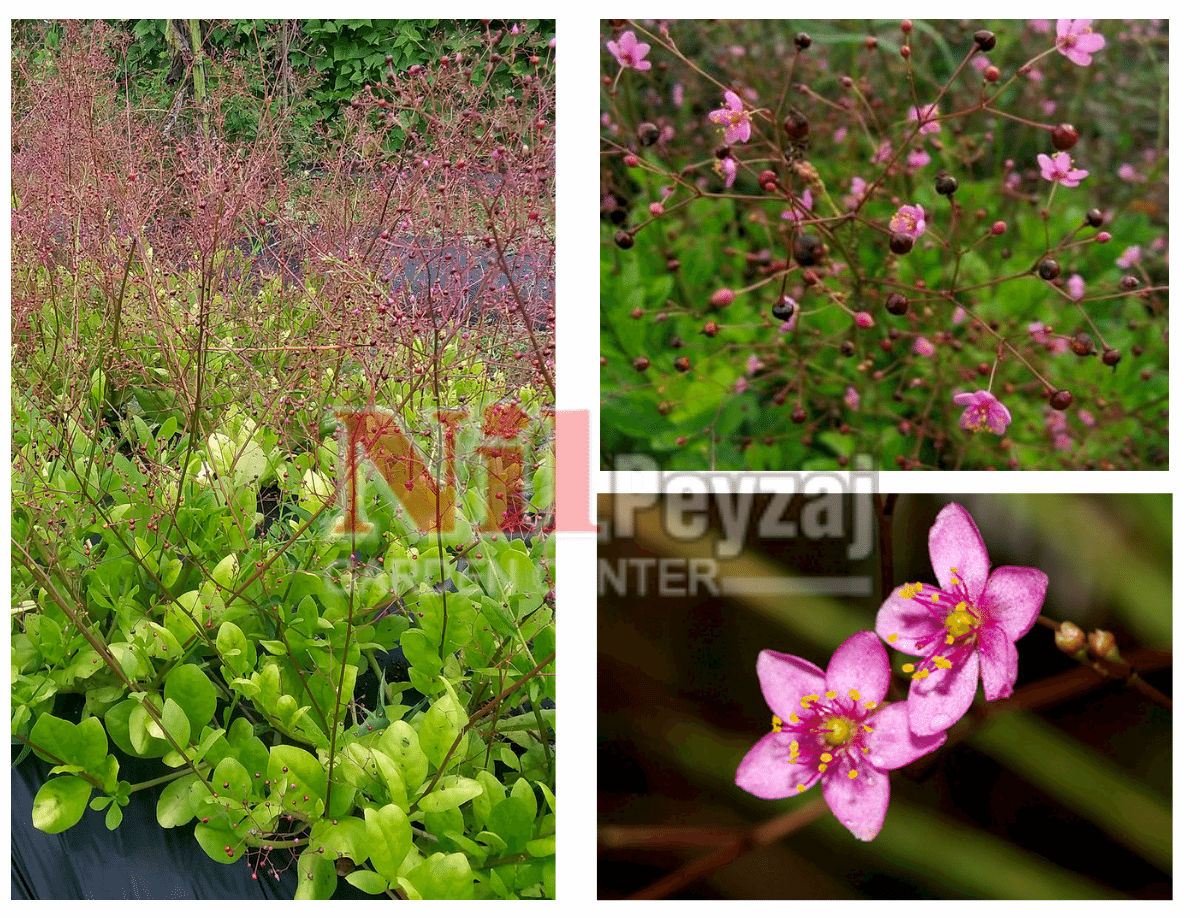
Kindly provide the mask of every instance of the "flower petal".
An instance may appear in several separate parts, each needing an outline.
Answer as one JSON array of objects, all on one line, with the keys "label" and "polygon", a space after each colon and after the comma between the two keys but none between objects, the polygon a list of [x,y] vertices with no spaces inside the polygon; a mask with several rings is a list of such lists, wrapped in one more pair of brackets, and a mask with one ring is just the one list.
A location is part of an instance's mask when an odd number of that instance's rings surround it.
[{"label": "flower petal", "polygon": [[1018,654],[1016,646],[1000,627],[986,626],[979,631],[978,643],[981,674],[985,698],[990,701],[1006,698],[1011,695],[1018,673]]},{"label": "flower petal", "polygon": [[790,714],[801,710],[800,699],[805,695],[824,692],[825,688],[825,673],[809,662],[794,656],[764,649],[758,656],[757,670],[764,697],[771,711],[785,721]]},{"label": "flower petal", "polygon": [[1027,567],[1006,566],[997,569],[992,573],[982,594],[977,601],[978,608],[985,614],[987,623],[996,625],[1014,642],[1028,633],[1035,623],[1042,607],[1048,583],[1048,576],[1039,569]]},{"label": "flower petal", "polygon": [[861,841],[870,841],[878,834],[886,815],[890,795],[888,774],[884,771],[878,771],[865,762],[859,769],[858,777],[851,779],[843,769],[826,775],[823,784],[824,797],[831,810],[841,823]]},{"label": "flower petal", "polygon": [[[923,657],[932,637],[937,639],[945,631],[943,620],[915,600],[902,596],[901,592],[906,587],[896,587],[884,602],[877,615],[876,632],[891,646],[903,653]],[[939,588],[917,583],[923,592],[937,591]]]},{"label": "flower petal", "polygon": [[975,600],[982,594],[987,583],[990,564],[986,548],[977,528],[968,512],[958,504],[952,503],[942,509],[929,533],[929,544],[931,561],[939,583],[945,590],[950,588],[952,579],[951,568],[957,569],[970,597]]},{"label": "flower petal", "polygon": [[965,714],[973,701],[979,677],[979,659],[977,653],[972,653],[950,669],[933,669],[928,677],[912,681],[908,698],[908,713],[910,729],[918,735],[925,736],[946,730]]},{"label": "flower petal", "polygon": [[860,694],[862,702],[882,702],[887,694],[890,678],[890,668],[887,655],[877,635],[869,631],[862,631],[852,635],[843,642],[832,655],[825,678],[825,688],[837,691],[841,697],[854,688]]},{"label": "flower petal", "polygon": [[879,769],[888,770],[903,767],[943,744],[947,738],[943,730],[925,736],[914,734],[910,728],[908,711],[909,702],[900,702],[888,706],[877,713],[867,723],[872,729],[868,743],[869,751],[866,755],[869,761]]},{"label": "flower petal", "polygon": [[813,767],[788,763],[789,750],[792,734],[772,732],[760,739],[744,757],[737,770],[735,781],[739,787],[759,797],[767,799],[778,799],[798,794],[797,785],[802,784],[807,788],[816,783],[820,776]]}]

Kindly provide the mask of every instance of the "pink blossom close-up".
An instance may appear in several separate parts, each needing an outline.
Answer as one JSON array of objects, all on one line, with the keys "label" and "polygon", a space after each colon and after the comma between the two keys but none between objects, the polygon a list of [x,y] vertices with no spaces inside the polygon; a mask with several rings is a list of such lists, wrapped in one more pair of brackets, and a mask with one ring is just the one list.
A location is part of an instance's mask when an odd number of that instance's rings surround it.
[{"label": "pink blossom close-up", "polygon": [[724,157],[720,163],[720,169],[724,177],[724,183],[726,188],[730,188],[734,183],[736,179],[738,164],[732,157]]},{"label": "pink blossom close-up", "polygon": [[1003,435],[1012,419],[1009,410],[988,391],[981,390],[971,393],[960,393],[955,395],[953,400],[956,405],[966,407],[960,418],[960,427],[965,430],[978,432],[986,429],[997,435]]},{"label": "pink blossom close-up", "polygon": [[798,199],[802,209],[798,211],[786,210],[780,214],[781,219],[789,221],[802,221],[808,218],[807,215],[812,213],[813,203],[813,198],[811,189],[805,189]]},{"label": "pink blossom close-up", "polygon": [[925,106],[914,106],[909,108],[909,120],[920,122],[918,133],[923,134],[939,133],[941,129],[940,123],[936,120],[938,116],[938,106],[932,103]]},{"label": "pink blossom close-up", "polygon": [[709,120],[724,127],[724,144],[729,145],[736,142],[749,142],[751,128],[750,113],[745,110],[743,102],[737,94],[732,91],[725,91],[726,107],[709,112]]},{"label": "pink blossom close-up", "polygon": [[752,354],[748,357],[746,367],[746,374],[751,377],[764,367],[763,361],[755,355]]},{"label": "pink blossom close-up", "polygon": [[985,698],[991,702],[1011,696],[1018,673],[1017,640],[1029,632],[1039,616],[1048,584],[1047,574],[1035,568],[1007,566],[991,571],[987,549],[971,516],[961,505],[950,503],[939,514],[929,534],[930,557],[939,587],[910,582],[894,589],[877,614],[876,630],[893,649],[921,658],[918,664],[904,664],[903,671],[913,674],[908,697],[910,727],[918,735],[939,735],[964,715],[974,699],[978,683],[982,680]]},{"label": "pink blossom close-up", "polygon": [[915,735],[908,726],[908,701],[884,705],[891,674],[887,653],[875,634],[865,630],[852,635],[833,653],[826,672],[804,659],[767,649],[758,656],[757,671],[764,698],[773,714],[772,729],[745,756],[736,771],[736,784],[744,790],[764,799],[779,799],[805,792],[820,782],[826,803],[837,819],[861,841],[872,841],[882,828],[890,800],[889,771],[905,766],[945,743],[944,731]]},{"label": "pink blossom close-up", "polygon": [[1085,294],[1086,286],[1083,278],[1080,274],[1076,273],[1070,276],[1066,282],[1066,286],[1068,294],[1074,301],[1082,300]]},{"label": "pink blossom close-up", "polygon": [[908,154],[907,161],[908,166],[912,169],[917,169],[922,168],[931,162],[931,156],[922,148],[917,148]]},{"label": "pink blossom close-up", "polygon": [[638,42],[635,34],[631,31],[625,31],[616,42],[611,40],[607,42],[607,47],[623,68],[628,68],[644,71],[651,69],[651,63],[645,59],[650,50],[650,44]]},{"label": "pink blossom close-up", "polygon": [[1141,260],[1141,247],[1137,245],[1133,245],[1126,248],[1119,257],[1115,260],[1115,264],[1126,271]]},{"label": "pink blossom close-up", "polygon": [[1091,62],[1091,55],[1105,47],[1105,38],[1091,30],[1091,19],[1058,19],[1057,24],[1057,33],[1056,46],[1059,51],[1075,64],[1082,66],[1089,66]]},{"label": "pink blossom close-up", "polygon": [[851,410],[858,410],[860,403],[860,394],[854,386],[848,386],[845,391],[844,396],[844,404]]},{"label": "pink blossom close-up", "polygon": [[855,324],[861,328],[872,328],[875,324],[874,320],[870,313],[863,311],[858,311],[854,315]]},{"label": "pink blossom close-up", "polygon": [[926,228],[925,213],[922,205],[903,205],[897,211],[889,223],[889,228],[892,233],[906,233],[915,239],[924,234]]},{"label": "pink blossom close-up", "polygon": [[1088,176],[1089,171],[1075,168],[1070,156],[1065,152],[1058,152],[1052,157],[1045,154],[1038,154],[1037,158],[1043,178],[1049,181],[1061,183],[1064,187],[1077,187],[1080,181]]},{"label": "pink blossom close-up", "polygon": [[927,338],[923,336],[918,336],[914,342],[912,349],[914,353],[920,356],[932,356],[935,352],[935,348],[932,342]]}]

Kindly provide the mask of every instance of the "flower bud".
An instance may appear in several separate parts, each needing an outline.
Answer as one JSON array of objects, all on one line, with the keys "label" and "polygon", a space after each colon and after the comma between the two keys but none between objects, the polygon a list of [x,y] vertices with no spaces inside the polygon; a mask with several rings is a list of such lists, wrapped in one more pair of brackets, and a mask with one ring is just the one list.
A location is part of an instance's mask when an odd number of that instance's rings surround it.
[{"label": "flower bud", "polygon": [[1091,654],[1098,658],[1116,662],[1120,660],[1115,641],[1114,635],[1110,632],[1098,629],[1088,634],[1088,647]]},{"label": "flower bud", "polygon": [[1058,390],[1051,395],[1050,400],[1051,407],[1060,411],[1066,410],[1073,403],[1073,395],[1067,390]]},{"label": "flower bud", "polygon": [[720,288],[712,294],[709,301],[711,306],[718,307],[724,307],[730,305],[735,297],[733,291],[728,288]]},{"label": "flower bud", "polygon": [[1072,351],[1078,356],[1085,357],[1095,353],[1095,348],[1094,343],[1090,335],[1081,332],[1072,338],[1070,344]]},{"label": "flower bud", "polygon": [[690,368],[690,359],[684,355],[674,360],[673,365],[676,370],[681,373],[687,372]]},{"label": "flower bud", "polygon": [[1007,225],[1005,221],[995,221],[990,228],[991,235],[1003,235],[1007,229]]},{"label": "flower bud", "polygon": [[809,123],[807,119],[803,114],[793,111],[788,114],[784,121],[783,126],[784,130],[788,137],[794,140],[801,140],[808,136],[809,130]]},{"label": "flower bud", "polygon": [[657,125],[651,122],[644,122],[638,126],[637,133],[641,145],[646,147],[654,145],[660,137],[660,131]]},{"label": "flower bud", "polygon": [[706,322],[701,333],[710,338],[715,337],[719,331],[719,326],[715,321],[711,321]]},{"label": "flower bud", "polygon": [[634,359],[633,364],[634,369],[639,372],[644,372],[650,367],[650,362],[648,358],[644,356],[640,356]]},{"label": "flower bud", "polygon": [[1137,278],[1131,275],[1127,275],[1122,277],[1119,283],[1121,289],[1128,291],[1136,289],[1139,286],[1140,282]]},{"label": "flower bud", "polygon": [[898,293],[890,293],[886,299],[885,304],[885,309],[890,313],[894,315],[901,316],[905,315],[909,309],[909,303],[908,299],[905,295]]},{"label": "flower bud", "polygon": [[805,233],[797,237],[794,246],[795,255],[799,265],[807,267],[819,264],[825,253],[825,246],[817,236]]},{"label": "flower bud", "polygon": [[1064,123],[1059,125],[1052,130],[1052,143],[1057,150],[1064,151],[1069,150],[1075,146],[1079,139],[1079,134],[1077,129],[1071,124]]},{"label": "flower bud", "polygon": [[626,231],[621,230],[614,235],[614,242],[619,248],[626,249],[632,248],[634,244],[634,239],[633,235]]},{"label": "flower bud", "polygon": [[1073,656],[1083,650],[1087,642],[1085,632],[1072,622],[1063,621],[1056,632],[1055,637],[1056,644],[1060,650],[1069,655]]},{"label": "flower bud", "polygon": [[993,65],[990,65],[984,69],[984,77],[987,82],[994,83],[1000,80],[1001,74],[999,68]]},{"label": "flower bud", "polygon": [[996,37],[994,33],[988,30],[979,30],[974,33],[974,41],[980,51],[986,52],[992,50],[996,44]]},{"label": "flower bud", "polygon": [[758,176],[758,183],[761,189],[766,192],[772,192],[776,190],[777,173],[770,169],[763,169]]},{"label": "flower bud", "polygon": [[1108,348],[1102,355],[1102,361],[1106,366],[1115,367],[1120,361],[1122,356],[1120,350],[1113,348]]}]

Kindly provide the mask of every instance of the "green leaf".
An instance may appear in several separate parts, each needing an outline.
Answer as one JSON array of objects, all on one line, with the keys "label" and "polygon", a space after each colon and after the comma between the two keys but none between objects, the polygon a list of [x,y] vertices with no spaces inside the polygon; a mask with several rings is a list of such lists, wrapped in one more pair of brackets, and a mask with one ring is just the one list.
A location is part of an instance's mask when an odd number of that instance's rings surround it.
[{"label": "green leaf", "polygon": [[469,778],[458,776],[443,777],[436,789],[420,799],[418,806],[426,812],[438,812],[459,807],[483,793],[482,784]]},{"label": "green leaf", "polygon": [[149,737],[166,741],[168,734],[179,746],[184,747],[188,746],[191,729],[187,716],[179,704],[170,698],[163,703],[160,719],[156,721],[150,716],[145,724],[145,730]]},{"label": "green leaf", "polygon": [[32,815],[34,827],[51,834],[57,834],[75,825],[84,814],[91,791],[91,785],[84,779],[74,776],[61,776],[50,779],[39,789],[35,797]]},{"label": "green leaf", "polygon": [[534,820],[525,801],[512,797],[493,806],[488,818],[487,827],[503,839],[509,854],[516,854],[524,851],[532,836]]},{"label": "green leaf", "polygon": [[275,800],[281,797],[286,810],[306,815],[312,821],[319,816],[324,804],[325,775],[318,760],[305,750],[289,745],[278,745],[271,748],[267,773],[271,783],[270,797]]},{"label": "green leaf", "polygon": [[112,831],[119,827],[123,820],[123,811],[119,805],[114,802],[109,808],[105,818],[105,824],[108,829]]},{"label": "green leaf", "polygon": [[387,881],[381,875],[369,870],[358,870],[344,877],[351,885],[369,894],[376,895],[383,893],[388,887]]},{"label": "green leaf", "polygon": [[448,900],[453,899],[471,899],[473,892],[473,875],[466,855],[460,852],[449,855],[439,852],[433,854],[427,859],[406,875],[405,879],[417,890],[424,899]]},{"label": "green leaf", "polygon": [[377,810],[366,809],[364,813],[367,832],[370,840],[369,856],[372,864],[379,873],[391,882],[399,875],[400,868],[412,847],[412,830],[407,816],[399,806],[389,804]]},{"label": "green leaf", "polygon": [[210,858],[219,863],[229,864],[239,860],[247,848],[240,834],[227,827],[220,827],[197,822],[194,829],[194,836],[201,847]]},{"label": "green leaf", "polygon": [[526,848],[527,852],[534,857],[546,857],[555,854],[555,836],[551,835],[543,838],[531,839]]},{"label": "green leaf", "polygon": [[314,851],[323,847],[323,857],[332,859],[343,856],[351,858],[356,864],[364,863],[370,852],[371,842],[365,820],[360,817],[340,817],[336,821],[327,819],[319,819],[313,825],[310,835],[310,848]]},{"label": "green leaf", "polygon": [[[444,761],[460,730],[467,723],[467,716],[451,690],[433,702],[422,723],[418,732],[420,745],[431,763],[438,767]],[[463,752],[461,743],[456,750],[456,758],[461,759]]]},{"label": "green leaf", "polygon": [[298,884],[295,898],[299,900],[328,900],[336,890],[338,880],[334,861],[316,854],[316,845],[311,843],[298,858]]},{"label": "green leaf", "polygon": [[[165,695],[168,701],[174,701],[184,713],[190,726],[192,738],[198,738],[201,728],[210,722],[215,713],[217,701],[216,690],[212,683],[201,668],[193,664],[185,664],[175,667],[167,677],[165,687]],[[187,745],[185,740],[181,745]]]},{"label": "green leaf", "polygon": [[422,748],[416,731],[407,721],[395,721],[374,740],[377,747],[399,765],[410,795],[415,794],[428,774],[429,760]]},{"label": "green leaf", "polygon": [[190,800],[191,787],[200,781],[193,773],[181,777],[170,783],[160,797],[156,808],[157,822],[164,828],[171,828],[187,824],[196,816]]}]

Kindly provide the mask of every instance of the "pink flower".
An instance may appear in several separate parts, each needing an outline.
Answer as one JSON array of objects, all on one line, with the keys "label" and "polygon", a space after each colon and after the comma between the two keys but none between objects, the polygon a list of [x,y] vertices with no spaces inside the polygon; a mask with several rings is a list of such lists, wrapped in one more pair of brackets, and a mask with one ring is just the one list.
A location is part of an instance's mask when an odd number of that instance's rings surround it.
[{"label": "pink flower", "polygon": [[892,233],[906,233],[915,239],[924,234],[926,228],[924,208],[920,205],[903,205],[898,210],[889,223],[889,228]]},{"label": "pink flower", "polygon": [[844,396],[844,402],[850,410],[858,410],[860,403],[860,395],[854,386],[848,386],[845,391]]},{"label": "pink flower", "polygon": [[1126,271],[1141,260],[1141,248],[1136,244],[1125,249],[1121,256],[1116,259],[1115,264]]},{"label": "pink flower", "polygon": [[761,651],[756,667],[764,697],[773,714],[772,729],[745,756],[737,769],[736,784],[744,790],[765,799],[778,799],[802,793],[821,781],[825,800],[838,820],[860,840],[870,841],[878,834],[886,816],[890,794],[888,771],[909,764],[944,743],[945,733],[914,735],[908,725],[908,701],[880,707],[891,681],[888,657],[876,635],[864,630],[851,636],[833,653],[827,672],[798,657],[769,650]]},{"label": "pink flower", "polygon": [[960,393],[955,395],[953,400],[956,405],[966,406],[960,420],[960,428],[976,432],[986,429],[997,435],[1003,435],[1012,418],[1009,410],[989,392],[980,390],[973,393]]},{"label": "pink flower", "polygon": [[1127,162],[1118,167],[1117,172],[1118,177],[1124,181],[1129,183],[1133,183],[1140,180],[1140,177],[1132,165]]},{"label": "pink flower", "polygon": [[735,183],[737,172],[737,163],[732,157],[724,157],[720,163],[720,169],[724,176],[724,183],[726,188],[730,187]]},{"label": "pink flower", "polygon": [[931,158],[924,148],[916,148],[908,154],[907,161],[908,166],[913,169],[919,169],[929,164]]},{"label": "pink flower", "polygon": [[743,103],[737,94],[731,91],[726,91],[725,96],[727,107],[710,112],[709,117],[712,122],[725,127],[724,142],[727,145],[737,142],[748,142],[750,137],[750,113],[745,111]]},{"label": "pink flower", "polygon": [[651,49],[647,43],[639,43],[633,31],[625,31],[617,41],[608,40],[607,45],[608,49],[618,61],[622,68],[629,68],[644,71],[651,68],[650,62],[644,59]]},{"label": "pink flower", "polygon": [[735,382],[733,387],[736,394],[744,394],[749,388],[749,384],[744,376],[739,376]]},{"label": "pink flower", "polygon": [[1066,282],[1066,286],[1068,294],[1074,301],[1082,300],[1085,294],[1085,282],[1081,275],[1075,273],[1070,276]]},{"label": "pink flower", "polygon": [[885,163],[892,156],[892,147],[890,141],[885,139],[879,146],[871,160],[872,163],[877,165]]},{"label": "pink flower", "polygon": [[1082,66],[1089,66],[1091,62],[1091,54],[1101,50],[1105,45],[1105,39],[1100,35],[1093,32],[1090,27],[1092,19],[1058,19],[1057,24],[1057,36],[1056,45],[1059,51],[1075,64]]},{"label": "pink flower", "polygon": [[932,356],[935,351],[934,345],[924,336],[919,336],[914,342],[912,351],[921,356]]},{"label": "pink flower", "polygon": [[938,133],[941,129],[939,121],[935,120],[938,116],[938,110],[937,105],[932,103],[926,106],[918,106],[910,107],[909,114],[909,120],[916,121],[921,125],[917,133],[924,134]]},{"label": "pink flower", "polygon": [[780,214],[781,219],[789,221],[802,221],[807,219],[806,212],[811,214],[813,207],[813,198],[811,189],[805,189],[799,199],[799,203],[803,209],[798,211],[787,210]]},{"label": "pink flower", "polygon": [[860,202],[868,187],[866,181],[860,177],[856,176],[851,178],[850,194],[842,198],[848,207],[855,207]]},{"label": "pink flower", "polygon": [[751,377],[764,367],[763,362],[755,355],[750,355],[747,360],[746,369],[746,374]]},{"label": "pink flower", "polygon": [[1030,19],[1029,23],[1033,31],[1038,34],[1049,34],[1051,30],[1051,21],[1047,19]]},{"label": "pink flower", "polygon": [[863,311],[858,311],[854,315],[855,324],[861,328],[872,328],[875,324],[874,320],[870,313]]},{"label": "pink flower", "polygon": [[1088,177],[1089,171],[1074,168],[1069,154],[1064,151],[1056,153],[1053,157],[1038,153],[1037,159],[1041,169],[1041,174],[1044,179],[1061,183],[1065,187],[1076,187],[1082,179]]},{"label": "pink flower", "polygon": [[1003,567],[989,573],[990,563],[985,545],[969,513],[953,502],[941,510],[929,534],[930,556],[940,589],[921,583],[909,583],[895,589],[878,612],[876,630],[893,648],[922,658],[919,664],[905,664],[901,669],[914,674],[908,697],[910,727],[915,734],[939,736],[969,709],[981,676],[987,701],[1010,697],[1017,677],[1018,657],[1015,642],[1029,632],[1040,613],[1048,583],[1046,573],[1030,567]]}]

